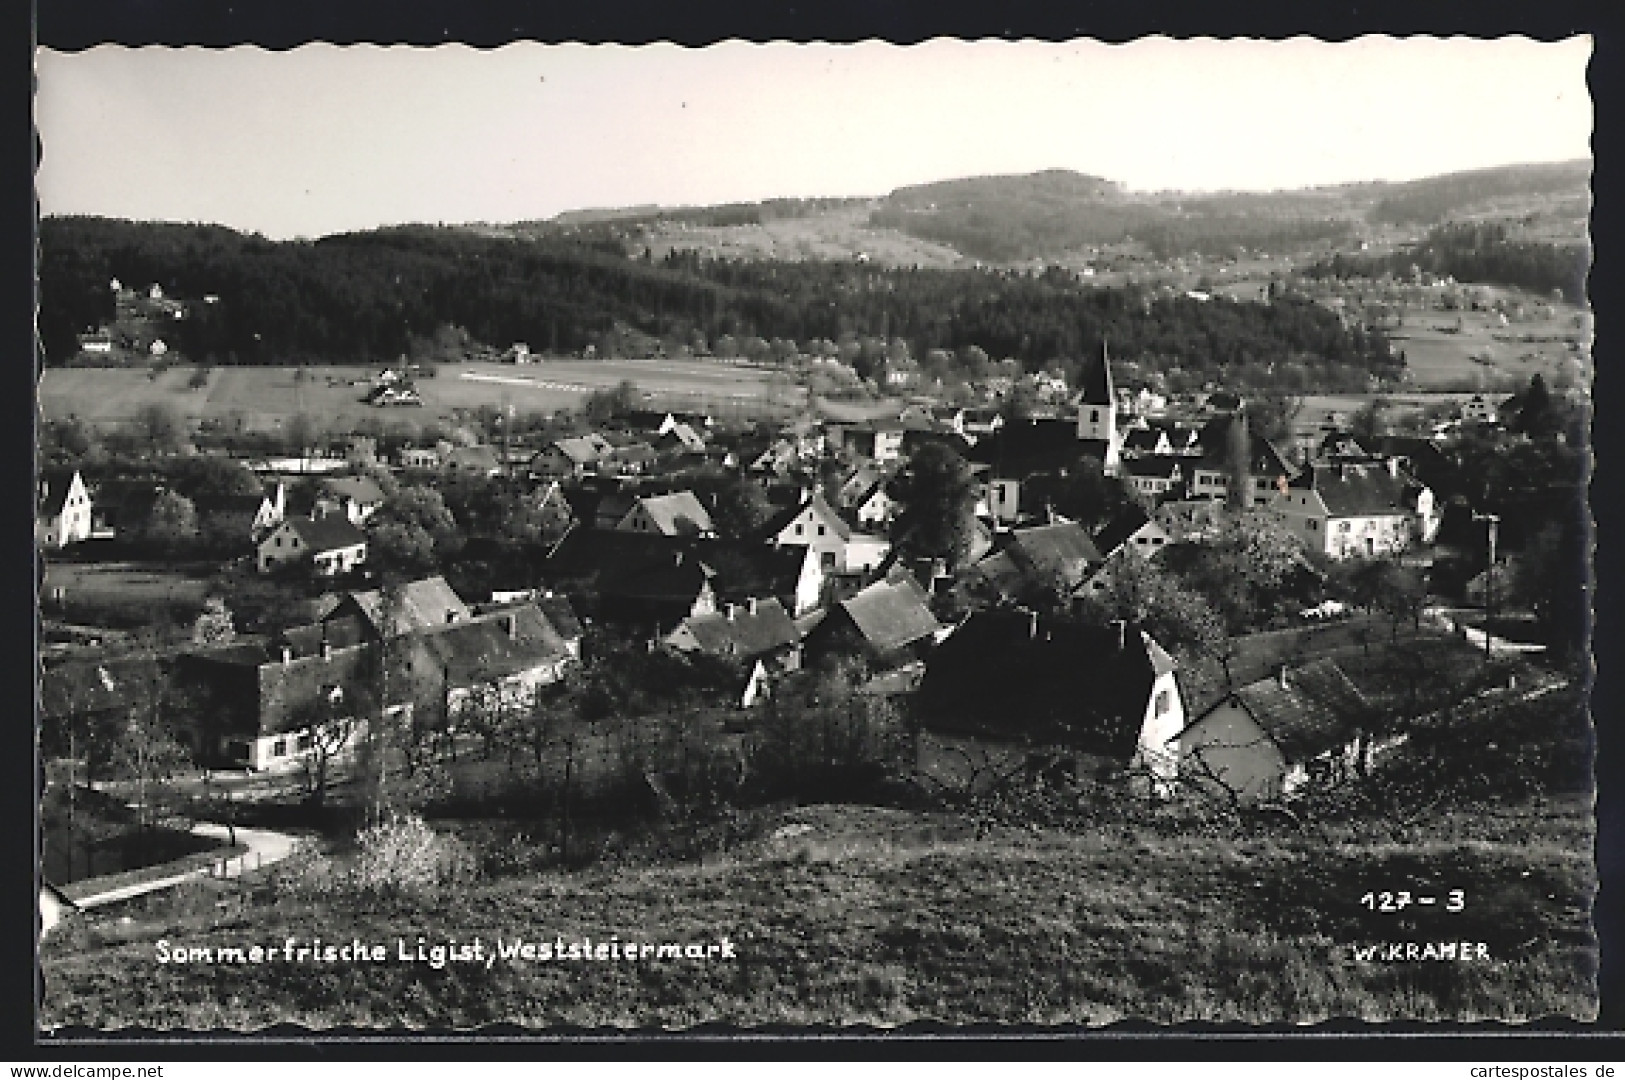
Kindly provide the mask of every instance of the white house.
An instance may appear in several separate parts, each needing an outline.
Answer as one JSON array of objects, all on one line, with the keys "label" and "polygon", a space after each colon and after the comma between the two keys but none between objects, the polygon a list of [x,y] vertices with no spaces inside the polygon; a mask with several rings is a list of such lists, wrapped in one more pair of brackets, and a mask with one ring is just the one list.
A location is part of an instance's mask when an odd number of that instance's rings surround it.
[{"label": "white house", "polygon": [[1429,528],[1437,529],[1432,491],[1400,475],[1393,461],[1386,465],[1339,465],[1310,467],[1282,488],[1270,505],[1272,511],[1308,549],[1338,559],[1357,557],[1369,558],[1395,554],[1425,537]]},{"label": "white house", "polygon": [[383,505],[385,498],[383,491],[375,481],[368,477],[324,478],[319,484],[312,517],[341,515],[355,525],[362,526]]},{"label": "white house", "polygon": [[48,469],[41,472],[38,507],[36,517],[36,540],[42,546],[61,548],[90,537],[92,521],[92,503],[81,475],[77,469]]},{"label": "white house", "polygon": [[286,519],[258,544],[257,567],[262,574],[291,565],[307,565],[319,576],[332,576],[350,572],[366,560],[368,537],[347,518],[336,514],[314,520],[296,517]]},{"label": "white house", "polygon": [[1481,393],[1475,394],[1461,405],[1460,419],[1465,422],[1495,425],[1499,419],[1499,412],[1496,402]]},{"label": "white house", "polygon": [[1021,481],[1015,478],[997,477],[987,481],[985,500],[988,515],[998,524],[1009,524],[1015,522],[1020,516],[1020,495]]},{"label": "white house", "polygon": [[1123,460],[1121,468],[1121,475],[1135,492],[1158,499],[1184,487],[1185,473],[1179,457],[1169,453]]},{"label": "white house", "polygon": [[872,570],[883,561],[891,546],[885,538],[857,532],[843,520],[820,493],[815,492],[798,506],[790,508],[768,523],[763,532],[768,542],[776,546],[797,545],[810,547],[817,553],[820,567],[826,571],[853,572]]}]

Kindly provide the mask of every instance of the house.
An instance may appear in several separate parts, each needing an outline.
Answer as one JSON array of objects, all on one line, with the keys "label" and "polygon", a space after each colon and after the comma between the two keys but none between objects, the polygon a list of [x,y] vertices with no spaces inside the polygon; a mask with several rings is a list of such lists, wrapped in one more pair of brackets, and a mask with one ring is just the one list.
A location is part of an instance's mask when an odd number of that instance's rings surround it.
[{"label": "house", "polygon": [[752,599],[776,599],[792,617],[800,617],[818,606],[824,592],[826,576],[816,552],[807,545],[789,545],[774,547],[758,543],[720,539],[706,539],[695,542],[692,547],[695,558],[712,572],[711,585],[719,603],[747,604]]},{"label": "house", "polygon": [[40,472],[36,524],[36,542],[43,547],[62,548],[91,537],[93,512],[91,498],[82,477],[77,469],[45,469]]},{"label": "house", "polygon": [[882,417],[866,421],[829,425],[828,432],[831,442],[839,448],[882,465],[897,461],[901,456],[905,428],[900,420]]},{"label": "house", "polygon": [[1244,412],[1215,417],[1204,425],[1199,436],[1201,458],[1191,464],[1188,498],[1228,499],[1231,481],[1235,469],[1232,460],[1233,427],[1240,425],[1246,446],[1247,484],[1250,495],[1248,505],[1254,507],[1268,505],[1274,498],[1277,487],[1282,478],[1291,478],[1295,472],[1269,440],[1251,431]]},{"label": "house", "polygon": [[1101,554],[1085,529],[1074,521],[1048,525],[1013,529],[1007,551],[1029,581],[1044,586],[1054,584],[1070,592],[1081,584],[1092,569],[1102,562]]},{"label": "house", "polygon": [[1008,477],[990,478],[986,483],[984,498],[987,514],[997,525],[1009,525],[1020,518],[1020,502],[1021,480]]},{"label": "house", "polygon": [[992,435],[1004,425],[1005,418],[1001,411],[995,408],[973,407],[961,410],[959,422],[956,429],[960,434],[978,438]]},{"label": "house", "polygon": [[286,486],[277,480],[268,491],[238,495],[200,495],[193,498],[198,520],[204,532],[222,536],[223,531],[245,543],[255,543],[285,519],[287,508]]},{"label": "house", "polygon": [[65,918],[79,910],[79,906],[56,886],[42,878],[38,894],[39,937],[42,939]]},{"label": "house", "polygon": [[1077,422],[1076,437],[1103,461],[1106,475],[1116,476],[1121,460],[1121,436],[1117,424],[1118,403],[1114,390],[1107,347],[1103,341],[1097,358],[1080,373],[1080,392],[1077,403]]},{"label": "house", "polygon": [[1125,458],[1121,465],[1120,474],[1136,493],[1153,498],[1160,498],[1184,489],[1185,473],[1180,457],[1169,454],[1158,454],[1152,456]]},{"label": "house", "polygon": [[375,385],[364,398],[364,403],[376,407],[423,407],[424,402],[415,387],[403,382]]},{"label": "house", "polygon": [[717,600],[712,580],[716,573],[693,552],[694,537],[669,536],[661,533],[579,527],[571,530],[554,548],[540,569],[543,577],[555,590],[567,594],[580,610],[603,619],[638,628],[670,628],[690,616],[716,610]]},{"label": "house", "polygon": [[402,446],[397,453],[397,463],[403,469],[426,470],[438,469],[440,465],[440,454],[437,448],[424,447]]},{"label": "house", "polygon": [[353,617],[365,630],[370,640],[388,639],[419,630],[469,619],[473,613],[462,599],[440,575],[399,585],[389,596],[379,589],[346,592],[321,622],[330,622]]},{"label": "house", "polygon": [[873,490],[876,485],[886,480],[890,476],[890,471],[872,462],[865,461],[857,464],[844,477],[836,493],[836,505],[843,510],[852,510],[863,496]]},{"label": "house", "polygon": [[886,526],[894,518],[900,506],[888,493],[889,478],[883,477],[874,481],[870,487],[853,498],[848,511],[859,526]]},{"label": "house", "polygon": [[970,739],[972,754],[990,772],[1014,772],[1037,765],[1067,774],[1112,775],[1138,765],[1150,749],[1158,748],[1185,726],[1185,713],[1173,659],[1141,627],[1120,622],[1106,627],[1090,627],[1012,607],[975,612],[948,635],[926,659],[925,673],[914,701],[914,714],[924,732]]},{"label": "house", "polygon": [[1103,592],[1111,585],[1113,569],[1124,559],[1131,557],[1147,559],[1155,558],[1171,541],[1169,532],[1139,507],[1131,505],[1125,508],[1095,536],[1094,543],[1102,557],[1100,563],[1092,568],[1074,595],[1085,596]]},{"label": "house", "polygon": [[644,442],[632,442],[614,447],[599,459],[598,466],[601,471],[615,475],[638,475],[651,471],[659,462],[659,454],[654,447]]},{"label": "house", "polygon": [[432,700],[454,718],[460,711],[481,707],[525,708],[536,689],[557,681],[576,658],[576,653],[535,603],[522,602],[456,621],[425,628],[406,636],[406,674],[419,701]]},{"label": "house", "polygon": [[628,512],[614,527],[623,531],[656,533],[667,536],[713,535],[716,530],[705,508],[691,491],[685,490],[659,496],[638,497]]},{"label": "house", "polygon": [[453,446],[443,453],[441,467],[444,471],[471,475],[488,476],[498,475],[502,470],[501,463],[494,448],[488,445],[481,444],[472,446]]},{"label": "house", "polygon": [[860,652],[882,666],[893,666],[922,657],[944,630],[927,605],[928,593],[908,574],[904,572],[871,584],[829,608],[826,615],[809,629],[805,638],[808,654]]},{"label": "house", "polygon": [[1430,490],[1400,474],[1396,462],[1387,467],[1372,465],[1311,466],[1280,489],[1270,509],[1309,550],[1338,559],[1354,557],[1372,558],[1397,553],[1437,531],[1438,518]]},{"label": "house", "polygon": [[728,604],[721,610],[687,618],[663,640],[666,645],[681,652],[697,652],[741,661],[747,666],[747,675],[740,693],[740,706],[747,708],[766,693],[769,677],[776,672],[794,670],[800,666],[800,635],[789,615],[776,599],[752,600],[743,605]]},{"label": "house", "polygon": [[532,460],[530,468],[534,475],[554,477],[579,477],[595,467],[603,456],[613,450],[613,445],[605,438],[595,432],[581,436],[556,440],[538,453]]},{"label": "house", "polygon": [[1496,401],[1482,393],[1476,393],[1461,404],[1460,419],[1467,423],[1494,425],[1499,422],[1499,409]]},{"label": "house", "polygon": [[383,504],[386,497],[377,482],[367,476],[352,477],[324,478],[318,482],[312,517],[341,515],[355,525],[362,526]]},{"label": "house", "polygon": [[308,566],[318,576],[334,576],[350,572],[366,560],[368,537],[345,517],[331,515],[314,520],[297,517],[287,518],[260,541],[257,550],[257,567],[263,574],[292,565]]},{"label": "house", "polygon": [[1249,801],[1288,798],[1306,789],[1344,781],[1363,772],[1400,740],[1374,737],[1375,711],[1333,660],[1323,660],[1295,669],[1281,668],[1278,674],[1230,691],[1148,757],[1155,775],[1165,783],[1180,782],[1208,792]]},{"label": "house", "polygon": [[890,543],[885,538],[857,532],[842,519],[819,492],[814,492],[797,505],[786,508],[767,523],[761,531],[762,538],[774,546],[805,545],[817,552],[821,567],[827,572],[860,572],[872,570],[881,563],[890,549]]}]

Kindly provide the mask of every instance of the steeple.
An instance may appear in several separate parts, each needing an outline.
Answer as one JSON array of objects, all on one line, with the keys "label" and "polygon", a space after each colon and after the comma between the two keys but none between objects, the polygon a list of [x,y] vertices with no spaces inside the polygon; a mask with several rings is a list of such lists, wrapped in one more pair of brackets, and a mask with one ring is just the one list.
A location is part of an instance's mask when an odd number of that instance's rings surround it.
[{"label": "steeple", "polygon": [[1116,417],[1117,408],[1106,343],[1103,338],[1098,361],[1088,366],[1082,374],[1082,386],[1077,408],[1077,439],[1104,442],[1103,460],[1108,475],[1116,475],[1120,448]]}]

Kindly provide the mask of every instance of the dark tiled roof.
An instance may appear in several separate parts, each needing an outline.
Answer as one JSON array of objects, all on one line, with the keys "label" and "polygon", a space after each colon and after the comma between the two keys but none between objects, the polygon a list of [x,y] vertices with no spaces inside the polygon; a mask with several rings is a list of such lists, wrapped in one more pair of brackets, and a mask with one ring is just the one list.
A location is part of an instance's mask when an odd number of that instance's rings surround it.
[{"label": "dark tiled roof", "polygon": [[1118,513],[1095,537],[1095,546],[1098,551],[1107,555],[1114,551],[1131,536],[1151,520],[1141,507],[1131,504]]},{"label": "dark tiled roof", "polygon": [[296,657],[306,657],[320,655],[324,644],[333,649],[351,648],[360,644],[367,638],[367,631],[361,619],[355,616],[331,618],[321,623],[285,629],[279,637],[278,645],[285,643],[293,648]]},{"label": "dark tiled roof", "polygon": [[1099,628],[1041,619],[1026,611],[1006,608],[975,612],[930,654],[917,701],[920,717],[929,727],[1058,742],[1127,759],[1136,744],[1155,676],[1173,663],[1137,626]]},{"label": "dark tiled roof", "polygon": [[1385,468],[1378,466],[1321,466],[1308,469],[1291,485],[1295,488],[1312,490],[1318,493],[1333,517],[1366,516],[1387,516],[1406,513],[1407,478],[1391,476]]},{"label": "dark tiled roof", "polygon": [[1279,678],[1263,679],[1236,690],[1233,695],[1279,748],[1289,762],[1305,761],[1350,742],[1359,725],[1370,717],[1371,707],[1334,661],[1322,660],[1298,669],[1288,670],[1284,686]]},{"label": "dark tiled roof", "polygon": [[1181,458],[1175,455],[1153,455],[1144,457],[1124,459],[1121,465],[1122,470],[1126,475],[1173,481],[1177,475],[1182,475]]},{"label": "dark tiled roof", "polygon": [[745,606],[687,618],[681,626],[697,641],[701,650],[712,655],[752,658],[796,644],[800,639],[800,634],[780,603],[775,598],[756,602],[754,613]]},{"label": "dark tiled roof", "polygon": [[556,594],[537,596],[534,603],[561,638],[567,641],[579,640],[583,633],[583,628],[572,605],[566,597]]},{"label": "dark tiled roof", "polygon": [[776,547],[744,541],[710,539],[696,542],[692,548],[696,557],[713,572],[713,587],[722,601],[741,601],[753,597],[793,597],[809,551],[805,546],[791,545]]},{"label": "dark tiled roof", "polygon": [[413,644],[457,686],[467,686],[532,670],[543,664],[560,661],[568,654],[564,640],[534,604],[522,604],[470,620],[423,630],[413,636]]},{"label": "dark tiled roof", "polygon": [[286,522],[312,551],[328,551],[366,543],[366,535],[342,515],[332,514],[319,519],[289,518]]}]

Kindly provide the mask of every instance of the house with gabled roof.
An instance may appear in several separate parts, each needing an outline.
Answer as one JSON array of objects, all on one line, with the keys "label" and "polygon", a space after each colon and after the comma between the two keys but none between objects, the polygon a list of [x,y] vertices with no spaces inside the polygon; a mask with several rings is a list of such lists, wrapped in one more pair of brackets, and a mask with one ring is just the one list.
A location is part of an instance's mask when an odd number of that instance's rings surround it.
[{"label": "house with gabled roof", "polygon": [[78,469],[47,468],[40,472],[36,516],[36,540],[42,546],[60,548],[90,538],[93,512],[91,497]]},{"label": "house with gabled roof", "polygon": [[638,497],[624,517],[614,527],[622,531],[653,533],[668,536],[702,536],[715,534],[715,527],[706,509],[692,491],[684,490],[663,495]]},{"label": "house with gabled roof", "polygon": [[1113,571],[1126,558],[1154,559],[1172,540],[1171,535],[1139,506],[1129,505],[1117,514],[1094,538],[1095,545],[1101,556],[1101,561],[1089,571],[1075,592],[1074,596],[1088,596],[1102,593],[1111,586]]},{"label": "house with gabled roof", "polygon": [[1056,582],[1068,590],[1075,589],[1102,560],[1101,554],[1086,530],[1076,522],[1061,522],[1053,524],[1011,530],[1007,552],[1029,580],[1046,584]]},{"label": "house with gabled roof", "polygon": [[535,455],[531,461],[530,470],[534,475],[552,477],[579,477],[595,467],[601,459],[615,448],[604,436],[594,432],[581,436],[555,440]]},{"label": "house with gabled roof", "polygon": [[389,596],[381,589],[351,591],[344,594],[322,622],[354,618],[365,628],[371,640],[393,638],[407,633],[469,619],[473,612],[442,576],[436,575],[402,584]]},{"label": "house with gabled roof", "polygon": [[824,571],[845,573],[870,571],[879,566],[890,549],[890,543],[885,538],[857,531],[844,520],[819,492],[815,492],[771,518],[759,533],[765,541],[776,546],[799,545],[811,547],[817,555]]},{"label": "house with gabled roof", "polygon": [[928,607],[929,595],[910,574],[900,572],[865,587],[855,594],[831,606],[824,617],[807,631],[807,647],[810,652],[859,650],[883,666],[892,666],[918,658],[933,645],[944,629]]},{"label": "house with gabled roof", "polygon": [[977,763],[984,776],[1007,774],[1038,766],[1073,775],[1117,775],[1137,764],[1149,747],[1159,747],[1185,726],[1185,712],[1173,658],[1141,627],[1123,622],[1100,628],[1017,608],[1006,607],[974,612],[950,633],[926,659],[925,673],[913,703],[913,713],[930,743],[949,741],[959,752],[920,762],[926,773],[947,784],[968,780],[947,764],[946,758]]},{"label": "house with gabled roof", "polygon": [[1351,465],[1311,466],[1281,488],[1269,508],[1308,549],[1338,559],[1354,557],[1370,558],[1396,554],[1417,541],[1432,539],[1438,520],[1430,490],[1401,473],[1394,461],[1387,465]]},{"label": "house with gabled roof", "polygon": [[799,668],[801,635],[785,609],[774,599],[752,600],[743,605],[728,604],[718,611],[689,617],[663,639],[667,646],[681,652],[696,652],[743,662],[747,673],[740,694],[740,707],[748,708],[766,693],[771,675]]},{"label": "house with gabled roof", "polygon": [[1254,507],[1264,506],[1273,500],[1279,483],[1294,476],[1297,472],[1269,440],[1250,430],[1244,412],[1216,417],[1202,427],[1199,437],[1202,456],[1190,466],[1188,496],[1192,498],[1228,499],[1234,470],[1231,460],[1232,426],[1243,425],[1247,442],[1247,484],[1250,497],[1248,505]]},{"label": "house with gabled roof", "polygon": [[453,446],[443,452],[441,463],[442,471],[482,476],[497,476],[502,470],[502,465],[495,449],[491,445],[480,444],[471,446]]},{"label": "house with gabled roof", "polygon": [[337,514],[341,515],[357,526],[362,526],[384,503],[385,495],[378,483],[369,476],[325,477],[317,482],[315,500],[311,513],[314,518]]},{"label": "house with gabled roof", "polygon": [[1186,477],[1184,462],[1190,461],[1172,454],[1164,455],[1159,454],[1144,457],[1124,458],[1119,473],[1136,493],[1153,498],[1158,498],[1184,490]]},{"label": "house with gabled roof", "polygon": [[306,566],[317,576],[338,576],[353,571],[366,560],[368,543],[366,535],[345,517],[331,515],[315,520],[298,517],[287,518],[260,541],[257,548],[256,565],[262,574],[290,566]]},{"label": "house with gabled roof", "polygon": [[1150,759],[1159,778],[1181,783],[1225,797],[1249,801],[1290,798],[1308,788],[1343,782],[1360,775],[1402,739],[1375,737],[1376,712],[1333,660],[1326,659],[1293,669],[1282,666],[1277,675],[1234,689],[1168,739]]}]

